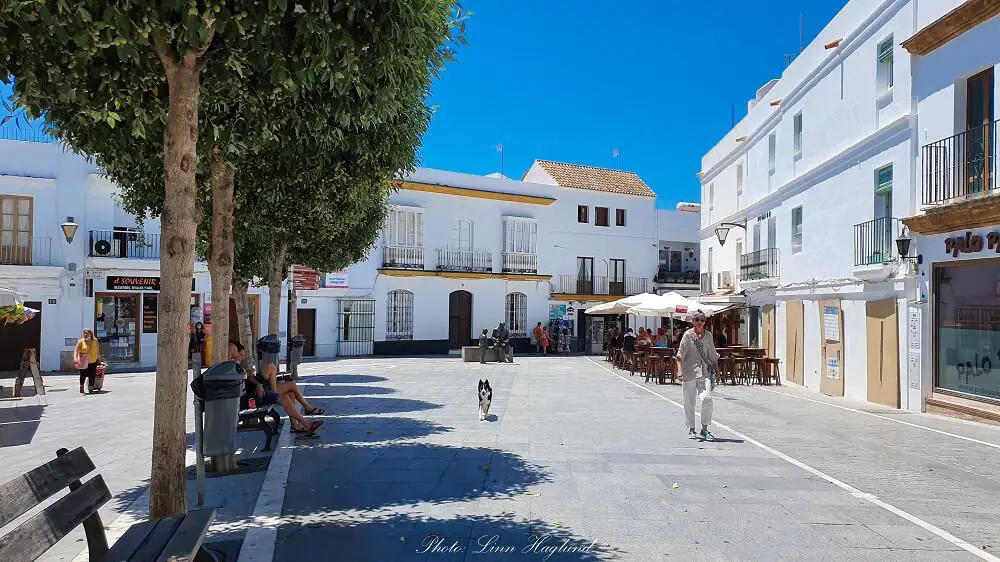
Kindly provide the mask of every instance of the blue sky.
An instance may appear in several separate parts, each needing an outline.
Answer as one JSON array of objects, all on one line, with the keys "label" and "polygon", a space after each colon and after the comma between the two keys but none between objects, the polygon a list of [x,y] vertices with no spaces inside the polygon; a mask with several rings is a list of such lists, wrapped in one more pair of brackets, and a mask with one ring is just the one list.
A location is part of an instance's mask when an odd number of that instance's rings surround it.
[{"label": "blue sky", "polygon": [[637,172],[660,196],[658,206],[671,208],[678,201],[699,201],[700,195],[697,177],[701,156],[731,128],[731,105],[735,103],[737,121],[746,113],[746,102],[762,84],[779,75],[786,64],[784,54],[798,52],[800,11],[804,11],[804,40],[806,45],[844,5],[846,0],[764,0],[760,2],[717,1],[641,0],[617,3],[593,0],[463,0],[463,6],[474,13],[467,23],[468,44],[433,87],[432,100],[437,112],[421,147],[421,166],[478,174],[500,171],[500,158],[494,146],[504,144],[504,175],[518,179],[536,158],[615,168],[612,149],[620,149],[620,167]]}]

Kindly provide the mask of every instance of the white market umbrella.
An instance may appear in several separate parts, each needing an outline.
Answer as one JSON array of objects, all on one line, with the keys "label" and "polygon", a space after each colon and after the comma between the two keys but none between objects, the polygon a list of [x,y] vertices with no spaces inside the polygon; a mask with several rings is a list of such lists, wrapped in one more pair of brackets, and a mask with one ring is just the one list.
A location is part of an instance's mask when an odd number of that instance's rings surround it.
[{"label": "white market umbrella", "polygon": [[706,305],[683,296],[676,292],[669,292],[645,301],[628,309],[627,313],[641,316],[662,317],[677,317],[688,318],[693,315],[696,311],[700,310],[708,317],[718,311],[717,307]]},{"label": "white market umbrella", "polygon": [[649,293],[642,293],[640,294],[623,298],[615,301],[599,304],[591,307],[585,310],[585,314],[592,315],[608,315],[627,314],[632,307],[643,305],[657,298],[657,295]]}]

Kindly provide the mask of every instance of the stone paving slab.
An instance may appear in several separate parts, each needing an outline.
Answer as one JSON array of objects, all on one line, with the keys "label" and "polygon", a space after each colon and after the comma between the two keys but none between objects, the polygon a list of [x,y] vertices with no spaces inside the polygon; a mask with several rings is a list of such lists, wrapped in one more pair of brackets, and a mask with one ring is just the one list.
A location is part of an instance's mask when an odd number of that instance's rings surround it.
[{"label": "stone paving slab", "polygon": [[[548,560],[967,560],[975,558],[944,540],[722,429],[715,431],[723,442],[705,443],[687,439],[681,410],[606,371],[599,359],[518,357],[513,365],[463,363],[453,358],[344,360],[329,364],[311,363],[301,379],[307,395],[328,412],[320,441],[295,444],[274,560],[321,559],[335,550],[338,560],[542,560],[547,553],[532,545],[540,536],[578,550],[553,553]],[[816,425],[827,423],[827,405],[782,409],[768,404],[795,398],[758,396],[751,388],[727,400],[719,398],[716,412],[737,428],[783,451],[792,439],[814,453],[835,456],[858,442],[837,433],[831,442],[806,432],[791,432],[802,417],[814,416]],[[476,381],[487,376],[494,388],[493,421],[481,422],[476,417]],[[867,420],[865,451],[874,450],[882,428]],[[786,434],[758,434],[760,428],[785,427]],[[749,412],[765,420],[733,418],[734,411]],[[880,462],[854,466],[854,472],[872,471]],[[673,398],[680,387],[659,387],[658,391]],[[839,460],[847,466],[864,457],[843,455]],[[740,401],[760,407],[739,409],[729,403]],[[899,428],[884,433],[891,440]]]}]

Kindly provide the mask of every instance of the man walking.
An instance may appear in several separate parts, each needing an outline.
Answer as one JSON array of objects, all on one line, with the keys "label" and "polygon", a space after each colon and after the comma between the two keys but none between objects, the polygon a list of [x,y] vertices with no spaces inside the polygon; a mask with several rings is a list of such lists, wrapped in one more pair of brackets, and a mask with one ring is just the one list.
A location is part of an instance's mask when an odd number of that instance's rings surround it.
[{"label": "man walking", "polygon": [[[677,364],[678,374],[682,380],[684,407],[689,438],[694,439],[699,438],[710,441],[716,439],[708,429],[711,422],[713,407],[712,391],[715,385],[719,355],[714,345],[712,334],[705,329],[706,315],[699,309],[693,317],[693,327],[687,330],[682,337],[677,353]],[[698,400],[701,400],[701,422],[702,426],[700,434],[696,434],[695,423],[695,407]]]}]

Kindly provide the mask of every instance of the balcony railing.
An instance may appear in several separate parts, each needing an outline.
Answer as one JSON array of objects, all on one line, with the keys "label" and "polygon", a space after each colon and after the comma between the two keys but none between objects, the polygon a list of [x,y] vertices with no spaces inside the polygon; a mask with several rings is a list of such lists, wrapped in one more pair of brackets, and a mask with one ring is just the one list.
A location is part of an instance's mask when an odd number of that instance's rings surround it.
[{"label": "balcony railing", "polygon": [[550,284],[552,293],[596,295],[619,295],[623,296],[634,295],[649,291],[651,284],[649,278],[635,277],[616,278],[600,277],[586,278],[569,275],[553,276]]},{"label": "balcony railing", "polygon": [[159,259],[160,251],[159,234],[132,231],[110,230],[90,230],[89,235],[89,257],[95,257],[137,259]]},{"label": "balcony railing", "polygon": [[13,119],[0,126],[0,140],[9,140],[50,144],[58,142],[54,138],[44,132],[39,124],[35,123],[23,125],[14,124]]},{"label": "balcony railing", "polygon": [[51,239],[47,237],[32,237],[30,244],[4,244],[0,245],[0,265],[5,265],[46,266],[51,265]]},{"label": "balcony railing", "polygon": [[537,254],[529,253],[506,252],[502,254],[502,273],[515,273],[536,274],[538,270],[538,259]]},{"label": "balcony railing", "polygon": [[921,169],[923,185],[922,200],[923,205],[943,204],[990,193],[1000,187],[998,180],[998,148],[997,137],[999,120],[992,123],[976,127],[950,137],[925,145],[921,149]]},{"label": "balcony railing", "polygon": [[493,256],[490,252],[441,249],[437,251],[437,271],[470,272],[491,273],[493,270]]},{"label": "balcony railing", "polygon": [[866,222],[854,225],[854,236],[853,249],[855,266],[882,265],[895,259],[895,239],[899,230],[898,219],[894,218],[885,217],[874,219]]},{"label": "balcony railing", "polygon": [[688,284],[693,285],[698,284],[699,280],[697,271],[670,271],[668,266],[664,265],[660,265],[653,282],[661,283],[682,284]]},{"label": "balcony railing", "polygon": [[712,279],[713,273],[709,271],[710,272],[704,272],[700,274],[700,282],[699,287],[701,293],[712,293]]},{"label": "balcony railing", "polygon": [[774,248],[769,248],[745,254],[741,256],[740,274],[740,281],[750,281],[773,278],[777,278],[779,274],[778,263],[778,249]]},{"label": "balcony railing", "polygon": [[405,246],[385,246],[383,254],[383,267],[398,269],[424,269],[424,249],[421,247]]}]

